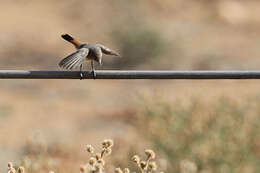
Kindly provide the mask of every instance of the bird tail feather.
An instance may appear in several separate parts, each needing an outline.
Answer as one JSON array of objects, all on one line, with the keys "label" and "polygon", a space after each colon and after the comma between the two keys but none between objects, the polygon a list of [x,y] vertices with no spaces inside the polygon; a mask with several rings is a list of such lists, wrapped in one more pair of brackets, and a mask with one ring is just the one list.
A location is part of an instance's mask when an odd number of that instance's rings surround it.
[{"label": "bird tail feather", "polygon": [[82,44],[82,43],[75,39],[71,36],[68,34],[64,34],[60,36],[62,37],[62,38],[67,41],[71,43],[77,48]]}]

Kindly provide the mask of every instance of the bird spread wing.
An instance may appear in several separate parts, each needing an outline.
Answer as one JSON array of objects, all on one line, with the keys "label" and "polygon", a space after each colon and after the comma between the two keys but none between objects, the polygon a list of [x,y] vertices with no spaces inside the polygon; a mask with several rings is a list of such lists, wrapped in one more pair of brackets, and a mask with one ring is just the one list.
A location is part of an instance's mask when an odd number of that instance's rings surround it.
[{"label": "bird spread wing", "polygon": [[120,56],[120,54],[115,51],[108,48],[103,45],[99,44],[96,45],[101,48],[101,50],[104,54],[111,55]]},{"label": "bird spread wing", "polygon": [[61,68],[70,69],[74,69],[80,67],[81,64],[83,63],[89,52],[89,49],[87,48],[82,48],[80,49],[79,49],[75,52],[65,58],[60,61],[59,65]]}]

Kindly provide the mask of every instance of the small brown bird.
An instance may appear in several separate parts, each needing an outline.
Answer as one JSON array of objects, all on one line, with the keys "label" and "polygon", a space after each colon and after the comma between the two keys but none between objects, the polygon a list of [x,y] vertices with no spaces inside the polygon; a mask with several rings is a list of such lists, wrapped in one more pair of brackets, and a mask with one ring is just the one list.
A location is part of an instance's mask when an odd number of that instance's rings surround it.
[{"label": "small brown bird", "polygon": [[77,51],[68,56],[60,61],[59,65],[61,68],[70,69],[80,68],[80,77],[82,80],[83,76],[82,69],[83,63],[85,60],[89,60],[91,61],[91,65],[93,76],[94,79],[96,76],[94,65],[94,61],[98,62],[100,66],[102,63],[102,53],[109,55],[120,56],[118,53],[100,44],[96,44],[82,43],[80,41],[76,40],[68,34],[64,34],[60,36],[62,37],[62,38],[71,43],[76,47]]}]

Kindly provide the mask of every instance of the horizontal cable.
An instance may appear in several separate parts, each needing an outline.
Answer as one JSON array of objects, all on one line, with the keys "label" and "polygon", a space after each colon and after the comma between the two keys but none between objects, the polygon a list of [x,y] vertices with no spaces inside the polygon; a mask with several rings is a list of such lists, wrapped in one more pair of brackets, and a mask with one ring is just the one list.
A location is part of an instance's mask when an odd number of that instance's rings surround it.
[{"label": "horizontal cable", "polygon": [[[260,79],[260,71],[158,71],[138,71],[132,70],[128,71],[114,70],[96,70],[96,75],[95,79]],[[0,70],[0,79],[80,79],[80,71],[37,71],[15,70]],[[83,71],[83,79],[93,79],[93,73],[89,71]]]}]

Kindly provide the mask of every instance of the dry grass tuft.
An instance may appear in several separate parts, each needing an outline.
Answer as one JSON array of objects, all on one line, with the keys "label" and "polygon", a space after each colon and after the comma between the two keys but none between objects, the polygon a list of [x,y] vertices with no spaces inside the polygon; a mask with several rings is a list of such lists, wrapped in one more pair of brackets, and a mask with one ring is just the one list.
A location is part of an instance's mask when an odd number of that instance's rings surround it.
[{"label": "dry grass tuft", "polygon": [[15,172],[20,173],[24,173],[25,171],[24,167],[20,166],[20,168],[19,166],[17,170],[15,169],[12,162],[9,162],[7,166],[8,166],[8,173],[17,173]]},{"label": "dry grass tuft", "polygon": [[[81,166],[80,168],[80,172],[83,173],[103,173],[105,169],[104,166],[105,166],[105,162],[104,157],[109,155],[112,152],[113,140],[107,139],[109,140],[104,140],[102,143],[102,149],[101,153],[94,153],[95,149],[92,145],[87,145],[86,149],[89,154],[90,152],[91,156],[89,159],[87,164]],[[133,155],[132,160],[137,166],[141,172],[142,173],[151,173],[157,170],[157,165],[155,161],[154,162],[155,157],[155,153],[153,150],[147,149],[146,151],[145,149],[146,159],[142,161],[138,155]],[[115,168],[114,172],[117,173],[130,173],[130,169],[128,168],[124,168],[123,170],[120,168]]]},{"label": "dry grass tuft", "polygon": [[134,155],[132,158],[132,160],[138,167],[141,172],[142,173],[151,173],[157,170],[157,165],[155,161],[152,161],[155,159],[155,155],[156,156],[154,151],[149,149],[147,149],[146,151],[145,149],[146,158],[145,160],[141,160],[141,159],[138,155]]},{"label": "dry grass tuft", "polygon": [[86,164],[81,166],[80,168],[80,172],[83,173],[100,173],[104,172],[105,160],[104,161],[105,156],[106,156],[110,155],[112,151],[113,141],[114,140],[107,139],[102,142],[102,149],[100,153],[95,153],[95,148],[91,145],[88,144],[86,147],[86,150],[91,156]]},{"label": "dry grass tuft", "polygon": [[[91,145],[87,145],[86,147],[86,151],[90,154],[90,158],[88,159],[87,163],[80,166],[80,173],[104,173],[105,171],[105,158],[112,153],[112,148],[114,144],[113,140],[109,139],[106,139],[101,143],[102,147],[101,152],[96,152],[95,148]],[[154,151],[149,149],[148,148],[145,152],[146,157],[143,161],[137,154],[132,157],[132,161],[136,164],[141,173],[152,173],[156,171],[157,169],[157,164],[154,160],[156,155]],[[18,167],[17,170],[14,167],[12,162],[8,162],[8,173],[24,173],[26,168],[22,167]],[[123,170],[120,168],[115,168],[114,172],[117,173],[129,173],[131,172],[129,168],[124,168]],[[38,170],[40,169],[32,171],[33,172],[45,172],[46,170],[47,169]],[[54,173],[54,171],[49,171],[49,173]],[[164,172],[159,172],[162,173]]]}]

